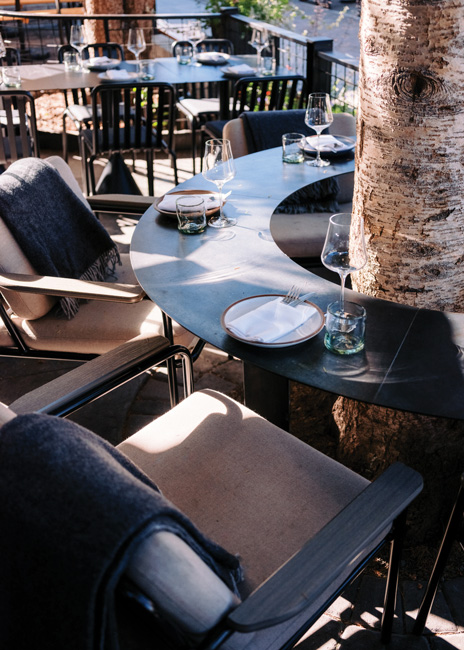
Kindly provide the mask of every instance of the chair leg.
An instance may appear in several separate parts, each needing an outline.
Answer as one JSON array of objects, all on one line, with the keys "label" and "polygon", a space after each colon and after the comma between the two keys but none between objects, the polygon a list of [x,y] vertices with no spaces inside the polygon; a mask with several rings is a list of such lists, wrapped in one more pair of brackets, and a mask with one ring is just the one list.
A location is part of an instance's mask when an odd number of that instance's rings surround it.
[{"label": "chair leg", "polygon": [[67,163],[68,161],[68,148],[67,141],[66,120],[66,116],[64,113],[63,117],[62,132],[62,146],[63,158]]},{"label": "chair leg", "polygon": [[154,196],[154,156],[152,150],[147,150],[146,155],[147,174],[148,188],[148,193],[150,196]]},{"label": "chair leg", "polygon": [[438,585],[450,553],[453,543],[457,538],[461,527],[464,509],[464,494],[463,485],[461,484],[456,501],[449,519],[431,575],[425,593],[423,597],[413,629],[413,634],[417,635],[421,635],[425,626],[426,622],[434,601]]},{"label": "chair leg", "polygon": [[191,127],[192,141],[192,155],[193,175],[197,174],[196,173],[196,152],[197,148],[196,144],[197,132],[196,128],[195,121],[192,121]]},{"label": "chair leg", "polygon": [[386,644],[389,642],[391,637],[395,610],[398,586],[400,562],[406,529],[406,511],[403,511],[394,522],[393,531],[393,539],[391,543],[389,567],[388,572],[384,603],[384,607],[381,624],[381,643]]}]

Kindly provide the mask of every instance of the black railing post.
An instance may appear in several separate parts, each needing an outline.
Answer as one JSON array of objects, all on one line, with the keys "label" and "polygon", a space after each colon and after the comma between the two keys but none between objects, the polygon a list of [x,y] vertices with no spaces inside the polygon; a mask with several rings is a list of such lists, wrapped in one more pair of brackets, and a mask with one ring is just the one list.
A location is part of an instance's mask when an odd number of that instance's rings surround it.
[{"label": "black railing post", "polygon": [[220,9],[221,17],[220,26],[221,32],[220,37],[229,39],[233,44],[235,53],[240,53],[240,31],[237,22],[229,19],[232,16],[240,13],[238,7],[224,7]]},{"label": "black railing post", "polygon": [[318,52],[328,52],[333,50],[333,39],[317,38],[309,39],[308,37],[306,46],[307,56],[306,74],[309,93],[314,92],[326,92],[330,94],[331,78],[331,63],[323,60],[318,57]]}]

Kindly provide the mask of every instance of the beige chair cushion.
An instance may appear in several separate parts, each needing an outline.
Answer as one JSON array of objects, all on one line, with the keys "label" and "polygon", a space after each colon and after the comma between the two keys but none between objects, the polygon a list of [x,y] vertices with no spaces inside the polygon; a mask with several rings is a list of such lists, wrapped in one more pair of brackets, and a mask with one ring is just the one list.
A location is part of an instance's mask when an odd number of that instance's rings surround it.
[{"label": "beige chair cushion", "polygon": [[[226,396],[209,390],[199,391],[119,445],[119,449],[125,453],[158,484],[165,496],[190,517],[203,532],[231,552],[239,554],[246,576],[242,595],[246,595],[262,582],[368,485],[368,481],[350,471]],[[226,648],[245,648],[253,638],[253,647],[275,648],[286,623],[256,634],[234,634]]]}]

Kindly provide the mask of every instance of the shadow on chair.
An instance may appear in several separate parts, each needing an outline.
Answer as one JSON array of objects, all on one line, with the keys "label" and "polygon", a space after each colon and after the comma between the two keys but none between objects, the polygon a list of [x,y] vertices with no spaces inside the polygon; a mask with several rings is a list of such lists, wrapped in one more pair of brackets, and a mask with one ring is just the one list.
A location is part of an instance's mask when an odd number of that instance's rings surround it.
[{"label": "shadow on chair", "polygon": [[[219,648],[261,650],[291,648],[388,539],[392,548],[383,619],[382,642],[390,639],[407,506],[422,490],[422,478],[399,462],[371,483],[220,393],[204,389],[195,393],[114,449],[74,423],[42,415],[14,416],[14,411],[0,406],[3,419],[0,518],[5,533],[0,541],[3,587],[8,595],[10,622],[20,621],[27,606],[28,626],[13,625],[14,633],[29,648],[38,623],[43,634],[55,640],[57,647],[67,647],[71,639],[82,648],[87,633],[103,647],[112,633],[119,637],[121,648],[148,648],[156,638],[157,647]],[[23,503],[33,498],[34,508],[16,508],[14,487],[20,478]],[[29,534],[10,536],[12,519]],[[0,631],[4,647],[12,647],[7,628]],[[13,577],[6,567],[18,566]],[[46,534],[49,526],[57,532],[53,535]],[[64,613],[73,610],[72,622]]]}]

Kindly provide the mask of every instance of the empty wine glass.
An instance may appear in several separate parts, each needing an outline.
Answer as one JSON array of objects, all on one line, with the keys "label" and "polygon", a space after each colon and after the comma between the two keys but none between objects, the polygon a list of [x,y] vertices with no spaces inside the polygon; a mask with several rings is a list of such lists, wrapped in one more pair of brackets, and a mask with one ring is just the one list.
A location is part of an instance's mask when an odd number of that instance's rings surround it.
[{"label": "empty wine glass", "polygon": [[89,70],[83,66],[82,52],[88,43],[84,25],[72,25],[70,33],[70,45],[78,51],[79,65],[81,72],[89,72]]},{"label": "empty wine glass", "polygon": [[192,43],[193,51],[193,55],[191,65],[199,67],[202,64],[198,61],[197,54],[197,46],[199,42],[205,38],[205,32],[202,26],[201,21],[195,19],[190,25],[188,35],[188,40]]},{"label": "empty wine glass", "polygon": [[223,214],[223,196],[222,189],[224,184],[235,177],[235,166],[231,148],[230,141],[225,139],[214,139],[206,142],[203,163],[203,175],[205,179],[216,184],[218,188],[219,194],[220,209],[218,216],[213,216],[209,221],[209,225],[216,228],[223,228],[232,226],[236,224],[236,220],[228,218]]},{"label": "empty wine glass", "polygon": [[135,56],[137,64],[137,73],[140,77],[140,68],[139,57],[140,53],[146,49],[146,44],[143,29],[141,28],[130,28],[129,30],[127,47]]},{"label": "empty wine glass", "polygon": [[257,53],[257,68],[259,72],[262,67],[262,50],[269,46],[269,38],[268,33],[266,29],[261,29],[253,28],[252,33],[251,39],[249,43],[252,47],[256,49]]},{"label": "empty wine glass", "polygon": [[351,213],[339,213],[331,216],[321,257],[322,262],[325,267],[339,274],[341,282],[340,302],[342,312],[344,308],[344,291],[346,278],[350,273],[362,269],[367,261],[364,232],[364,223],[361,217],[353,219]]},{"label": "empty wine glass", "polygon": [[333,118],[330,101],[330,96],[325,93],[313,93],[309,95],[308,104],[305,116],[305,124],[317,132],[317,139],[315,147],[317,151],[317,156],[314,160],[306,161],[309,166],[321,167],[330,165],[329,161],[322,160],[320,154],[320,134],[325,129],[333,122]]}]

